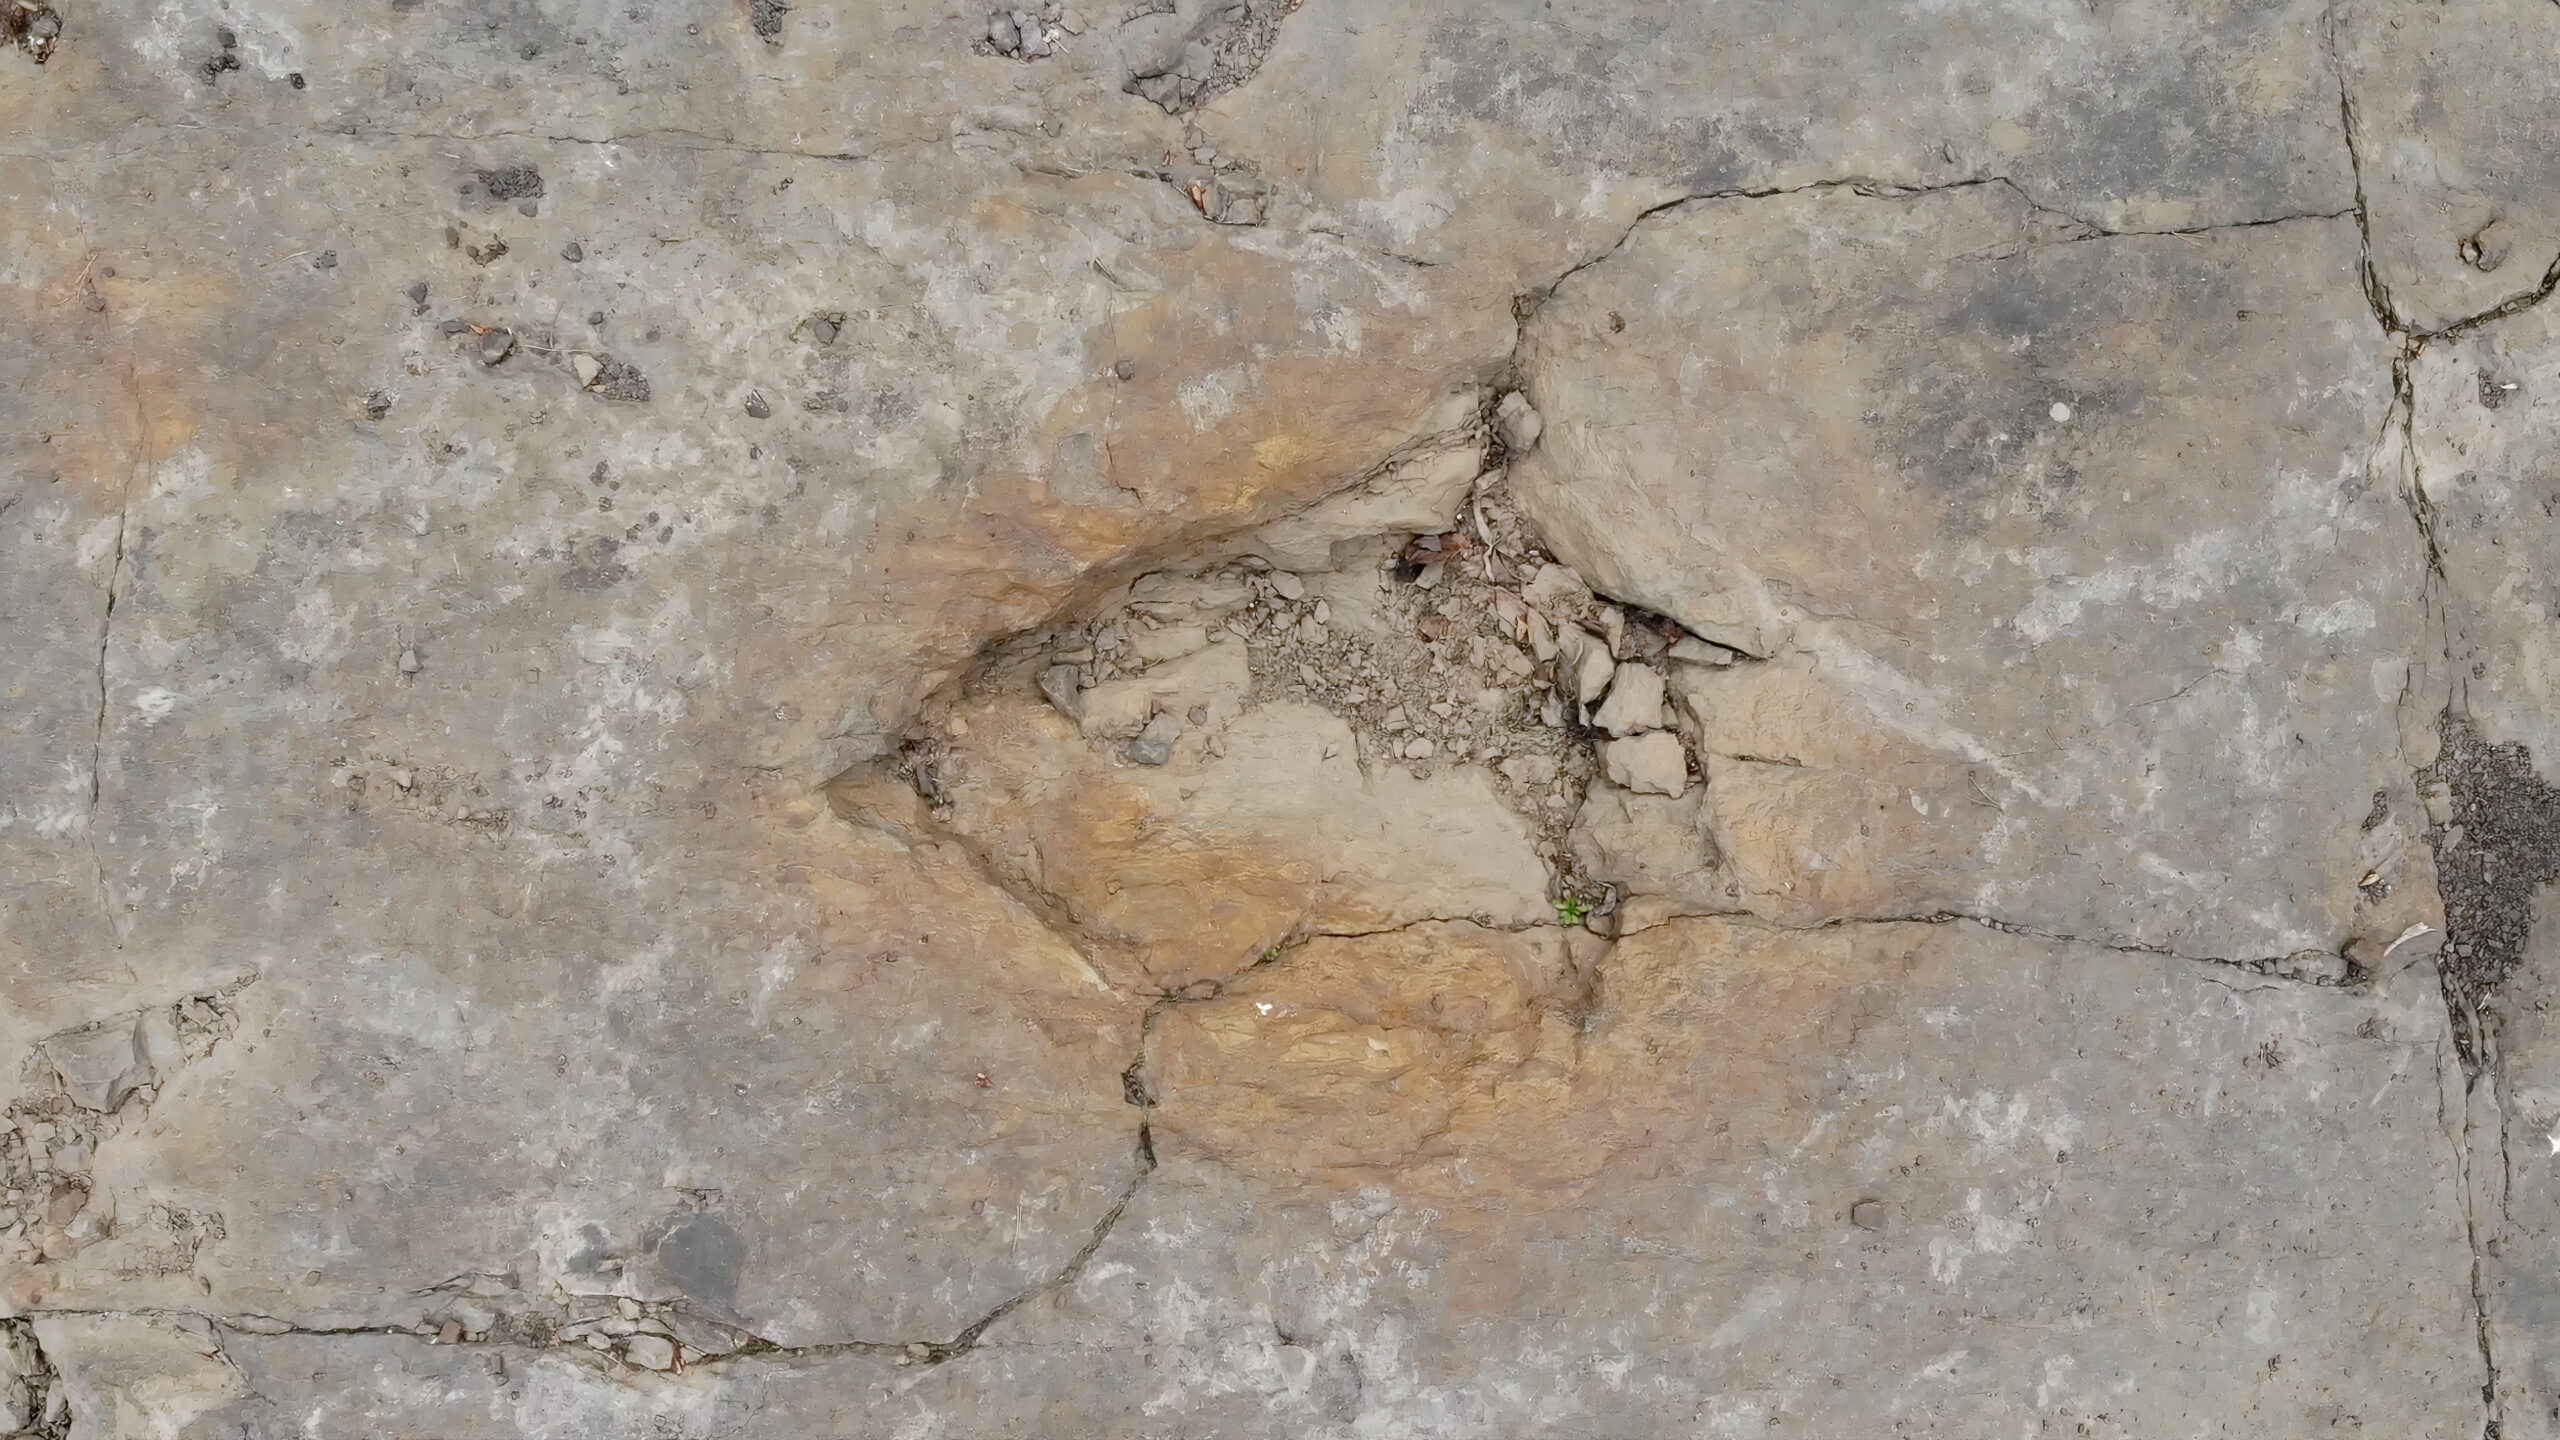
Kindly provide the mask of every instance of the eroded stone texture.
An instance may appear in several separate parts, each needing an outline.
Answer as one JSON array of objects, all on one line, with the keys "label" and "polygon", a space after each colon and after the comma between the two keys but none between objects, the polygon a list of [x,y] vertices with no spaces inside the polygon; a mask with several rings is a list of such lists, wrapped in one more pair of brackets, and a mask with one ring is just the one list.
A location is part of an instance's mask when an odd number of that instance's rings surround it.
[{"label": "eroded stone texture", "polygon": [[2446,585],[2452,682],[2464,712],[2490,742],[2524,744],[2547,779],[2560,779],[2560,640],[2552,628],[2560,598],[2548,561],[2560,528],[2553,512],[2560,496],[2551,465],[2560,429],[2546,396],[2560,390],[2560,339],[2542,312],[2532,311],[2427,348],[2413,365],[2415,482],[2428,508],[2431,538],[2441,560]]},{"label": "eroded stone texture", "polygon": [[2560,48],[2560,18],[2551,7],[2517,0],[2448,7],[2383,0],[2340,7],[2336,21],[2341,64],[2346,75],[2377,283],[2398,320],[2420,331],[2438,330],[2542,293],[2560,253],[2560,206],[2553,199],[2560,168],[2554,157],[2552,106],[2560,91],[2549,61]]},{"label": "eroded stone texture", "polygon": [[[1319,956],[1283,1015],[1223,1001],[1170,1012],[1158,1045],[1220,1044],[1230,1062],[1212,1086],[1188,1091],[1168,1047],[1158,1131],[1166,1163],[1060,1310],[1093,1363],[1127,1368],[1131,1411],[1215,1416],[1202,1434],[1334,1424],[1356,1433],[1617,1435],[1712,1421],[1805,1435],[1908,1425],[1942,1433],[2003,1433],[2037,1425],[2131,1435],[2214,1428],[2241,1414],[2273,1433],[2315,1433],[2347,1422],[2413,1435],[2469,1435],[2481,1374],[2467,1292],[2462,1202],[2450,1168],[2460,1084],[2424,965],[2366,996],[2226,979],[2179,963],[1990,935],[1970,926],[1861,926],[1806,935],[1723,921],[1678,921],[1619,943],[1569,1078],[1519,1065],[1472,1120],[1365,1186],[1322,1184],[1338,1147],[1373,1143],[1367,1103],[1340,1104],[1328,1129],[1292,1101],[1350,1085],[1381,1101],[1412,1072],[1306,1036],[1360,1021],[1365,1000]],[[2374,1210],[2375,1187],[2413,1169],[2438,1179]],[[2396,1316],[2388,1341],[2361,1319],[2379,1307]],[[1259,1142],[1233,1151],[1216,1138],[1231,1123]],[[2261,1167],[2277,1155],[2291,1179],[2271,1188]],[[1277,998],[1296,955],[1269,971]]]},{"label": "eroded stone texture", "polygon": [[[2411,776],[2449,699],[2496,737],[2540,741],[2538,317],[2419,345],[2392,335],[2530,295],[2553,248],[2536,168],[2543,22],[2530,9],[2142,3],[2101,12],[1600,3],[851,5],[0,3],[0,914],[0,1430],[71,1436],[1765,1433],[2468,1434],[2535,1434],[2545,1218],[2518,1157],[2548,1069],[2518,988],[2491,1033],[2434,1001],[2435,881]],[[1868,923],[1955,912],[2318,980],[1954,924]]]},{"label": "eroded stone texture", "polygon": [[1519,475],[1523,505],[1600,589],[1662,610],[1707,637],[1780,663],[1699,674],[1683,694],[1706,728],[1717,838],[1767,912],[1791,920],[1957,909],[2066,933],[2232,958],[2335,948],[2363,933],[2388,941],[2429,910],[2422,886],[2376,898],[2358,882],[2417,843],[2414,798],[2396,747],[2398,711],[2422,628],[2421,567],[2402,502],[2366,470],[2390,394],[2385,339],[2357,292],[2353,224],[2315,220],[2185,237],[2038,243],[2014,194],[1983,186],[1901,198],[1832,193],[1686,205],[1647,220],[1609,262],[1574,276],[1528,325],[1523,375],[1546,432]]}]

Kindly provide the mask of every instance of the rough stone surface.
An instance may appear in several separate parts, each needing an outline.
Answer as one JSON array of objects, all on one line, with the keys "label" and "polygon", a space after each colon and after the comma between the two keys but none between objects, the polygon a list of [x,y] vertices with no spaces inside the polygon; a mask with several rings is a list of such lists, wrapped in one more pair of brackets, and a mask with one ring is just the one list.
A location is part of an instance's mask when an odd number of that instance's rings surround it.
[{"label": "rough stone surface", "polygon": [[2560,1435],[2560,939],[2560,535],[2552,10],[2521,0],[2149,0],[2103,8],[1520,0],[665,6],[0,0],[0,1187],[0,1431],[65,1437],[1188,1435]]}]

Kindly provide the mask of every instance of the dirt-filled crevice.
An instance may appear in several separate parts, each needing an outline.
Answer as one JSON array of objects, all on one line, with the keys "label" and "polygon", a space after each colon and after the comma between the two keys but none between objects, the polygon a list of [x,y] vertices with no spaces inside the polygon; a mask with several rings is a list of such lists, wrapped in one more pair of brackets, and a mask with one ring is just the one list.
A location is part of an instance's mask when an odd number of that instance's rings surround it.
[{"label": "dirt-filled crevice", "polygon": [[2430,810],[2430,832],[2448,929],[2441,964],[2447,999],[2456,1017],[2455,1034],[2469,1065],[2482,1063],[2476,1026],[2494,994],[2518,965],[2530,932],[2535,890],[2560,877],[2560,792],[2541,780],[2524,745],[2490,743],[2465,719],[2448,712],[2442,719],[2439,758],[2416,777]]},{"label": "dirt-filled crevice", "polygon": [[32,1323],[24,1319],[0,1320],[0,1424],[14,1440],[63,1440],[72,1425],[68,1393],[39,1342]]}]

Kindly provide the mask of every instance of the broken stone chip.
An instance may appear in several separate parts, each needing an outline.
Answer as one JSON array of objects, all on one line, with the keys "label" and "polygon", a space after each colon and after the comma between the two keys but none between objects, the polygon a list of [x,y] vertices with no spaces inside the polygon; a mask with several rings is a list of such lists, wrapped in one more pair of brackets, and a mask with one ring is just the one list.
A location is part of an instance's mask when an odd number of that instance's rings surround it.
[{"label": "broken stone chip", "polygon": [[72,1100],[85,1108],[101,1112],[113,1110],[130,1092],[151,1078],[148,1066],[141,1057],[137,1023],[129,1017],[85,1031],[49,1039],[42,1046]]},{"label": "broken stone chip", "polygon": [[1567,668],[1565,680],[1578,704],[1588,706],[1599,699],[1615,674],[1616,666],[1605,641],[1579,625],[1568,625],[1558,632],[1559,648]]},{"label": "broken stone chip", "polygon": [[1606,700],[1593,715],[1593,723],[1612,736],[1625,736],[1663,728],[1666,688],[1662,676],[1654,669],[1634,661],[1616,665]]},{"label": "broken stone chip", "polygon": [[1506,448],[1515,455],[1524,453],[1535,447],[1543,431],[1543,419],[1521,392],[1514,391],[1504,396],[1496,411],[1496,428]]},{"label": "broken stone chip", "polygon": [[1162,713],[1152,718],[1139,734],[1124,747],[1124,754],[1135,763],[1148,766],[1162,766],[1170,760],[1174,741],[1181,733],[1182,721],[1171,713]]},{"label": "broken stone chip", "polygon": [[1686,752],[1678,739],[1667,731],[1658,731],[1605,742],[1601,749],[1604,772],[1609,782],[1637,792],[1678,797],[1686,791],[1688,780]]}]

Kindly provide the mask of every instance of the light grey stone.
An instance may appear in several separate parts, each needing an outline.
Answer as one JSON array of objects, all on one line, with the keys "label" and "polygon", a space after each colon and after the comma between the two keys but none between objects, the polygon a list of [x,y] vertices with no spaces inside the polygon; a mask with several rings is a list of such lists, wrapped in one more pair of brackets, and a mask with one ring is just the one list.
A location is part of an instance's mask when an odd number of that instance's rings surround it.
[{"label": "light grey stone", "polygon": [[1640,793],[1677,797],[1686,792],[1689,777],[1686,753],[1678,738],[1667,732],[1658,731],[1604,742],[1601,750],[1604,771],[1611,783]]},{"label": "light grey stone", "polygon": [[1660,728],[1666,723],[1665,701],[1667,692],[1661,672],[1638,662],[1622,662],[1615,667],[1605,700],[1593,714],[1591,723],[1612,736],[1625,736]]}]

